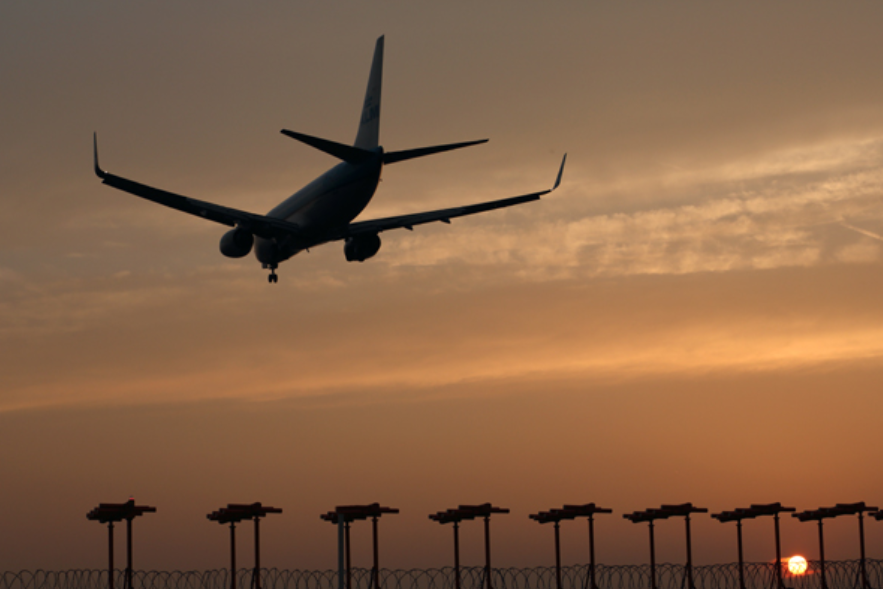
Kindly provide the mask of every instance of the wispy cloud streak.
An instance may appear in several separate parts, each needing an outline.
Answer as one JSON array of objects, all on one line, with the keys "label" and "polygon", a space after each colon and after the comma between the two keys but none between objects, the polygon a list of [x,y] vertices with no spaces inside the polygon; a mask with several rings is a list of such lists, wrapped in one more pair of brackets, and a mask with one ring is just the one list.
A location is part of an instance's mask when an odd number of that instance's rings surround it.
[{"label": "wispy cloud streak", "polygon": [[[663,201],[677,200],[677,192],[694,195],[688,204],[676,204],[660,208],[646,207],[632,212],[599,214],[571,217],[565,205],[556,207],[554,213],[545,212],[541,205],[531,210],[535,220],[521,219],[516,234],[511,226],[486,219],[487,224],[476,230],[460,230],[453,234],[414,237],[385,252],[385,259],[394,266],[464,263],[478,265],[517,263],[526,267],[526,273],[542,279],[552,273],[572,277],[686,273],[805,266],[838,260],[837,249],[853,245],[843,236],[819,229],[823,225],[840,222],[845,227],[879,241],[880,235],[842,222],[843,217],[861,218],[873,224],[883,222],[883,160],[880,141],[864,141],[796,152],[766,156],[759,161],[725,165],[715,170],[702,170],[692,174],[684,171],[656,179],[656,190]],[[599,198],[571,181],[569,200]],[[652,179],[643,182],[642,191],[651,190]]]},{"label": "wispy cloud streak", "polygon": [[841,225],[845,227],[863,235],[879,241],[883,241],[883,236],[873,232],[855,226],[844,221],[841,221]]}]

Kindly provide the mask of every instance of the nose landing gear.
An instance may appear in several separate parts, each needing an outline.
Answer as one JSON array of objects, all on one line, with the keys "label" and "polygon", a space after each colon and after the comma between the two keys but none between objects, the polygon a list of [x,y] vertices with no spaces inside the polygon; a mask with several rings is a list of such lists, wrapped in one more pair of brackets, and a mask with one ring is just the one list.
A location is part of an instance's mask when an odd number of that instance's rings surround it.
[{"label": "nose landing gear", "polygon": [[278,281],[278,276],[275,271],[277,267],[273,266],[270,268],[271,272],[268,276],[268,282],[271,283],[277,283]]}]

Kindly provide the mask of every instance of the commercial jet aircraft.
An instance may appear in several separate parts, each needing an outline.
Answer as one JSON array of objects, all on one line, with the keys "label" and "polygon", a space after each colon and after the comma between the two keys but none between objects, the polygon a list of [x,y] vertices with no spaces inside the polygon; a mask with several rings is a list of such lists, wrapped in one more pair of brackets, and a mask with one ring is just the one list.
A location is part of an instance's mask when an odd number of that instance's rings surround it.
[{"label": "commercial jet aircraft", "polygon": [[260,215],[191,198],[145,185],[101,170],[98,161],[97,133],[94,138],[94,171],[104,184],[175,209],[232,227],[220,240],[221,254],[233,258],[245,257],[254,249],[256,257],[264,269],[270,269],[269,282],[278,282],[276,271],[278,264],[300,252],[328,242],[343,240],[346,260],[361,262],[375,255],[381,246],[380,232],[402,228],[413,230],[414,226],[437,221],[449,223],[452,218],[474,214],[537,200],[560,185],[566,158],[565,154],[552,189],[503,199],[451,208],[384,218],[352,222],[368,205],[378,186],[384,165],[487,142],[482,140],[387,152],[379,144],[379,132],[384,41],[383,35],[377,40],[361,117],[355,141],[352,146],[288,130],[280,131],[285,135],[343,160],[264,215]]}]

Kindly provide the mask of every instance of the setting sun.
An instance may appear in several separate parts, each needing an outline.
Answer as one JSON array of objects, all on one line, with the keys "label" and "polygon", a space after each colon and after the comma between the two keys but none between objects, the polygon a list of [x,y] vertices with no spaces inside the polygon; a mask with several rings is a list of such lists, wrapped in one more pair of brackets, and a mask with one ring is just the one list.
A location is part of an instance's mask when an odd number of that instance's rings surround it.
[{"label": "setting sun", "polygon": [[807,562],[805,558],[799,555],[795,555],[788,560],[788,570],[791,574],[796,575],[801,575],[805,573],[807,569]]}]

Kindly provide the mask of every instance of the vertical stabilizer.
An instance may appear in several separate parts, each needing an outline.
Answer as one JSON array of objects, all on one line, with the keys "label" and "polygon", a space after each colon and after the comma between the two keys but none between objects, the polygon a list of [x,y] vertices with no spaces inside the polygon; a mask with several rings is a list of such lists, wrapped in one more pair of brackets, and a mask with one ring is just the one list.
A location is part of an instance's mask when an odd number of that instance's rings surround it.
[{"label": "vertical stabilizer", "polygon": [[384,35],[377,40],[367,88],[359,127],[354,146],[363,149],[372,149],[379,146],[379,133],[381,97],[384,43]]}]

